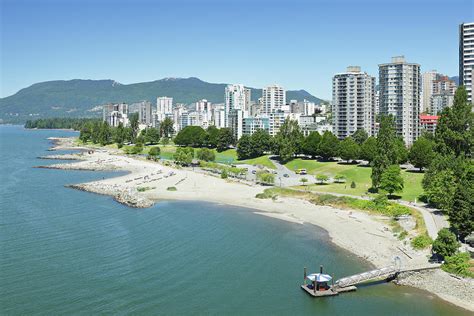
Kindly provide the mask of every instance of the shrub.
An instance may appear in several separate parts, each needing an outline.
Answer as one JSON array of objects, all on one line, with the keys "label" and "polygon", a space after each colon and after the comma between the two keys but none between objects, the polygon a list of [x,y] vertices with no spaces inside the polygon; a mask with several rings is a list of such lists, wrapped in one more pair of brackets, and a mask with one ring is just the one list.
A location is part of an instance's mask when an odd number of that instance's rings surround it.
[{"label": "shrub", "polygon": [[224,170],[223,169],[221,173],[221,177],[222,179],[226,179],[228,178],[228,174],[226,169],[225,169]]},{"label": "shrub", "polygon": [[431,245],[433,241],[432,240],[427,234],[421,234],[423,235],[419,235],[412,239],[411,244],[414,249],[418,249],[419,250],[424,249]]},{"label": "shrub", "polygon": [[403,230],[398,236],[398,239],[401,240],[405,239],[408,235],[407,231]]},{"label": "shrub", "polygon": [[452,273],[463,276],[474,277],[474,273],[470,269],[470,262],[469,264],[470,256],[468,253],[457,253],[456,255],[445,257],[445,262],[442,266],[442,269],[447,272]]},{"label": "shrub", "polygon": [[197,151],[197,159],[205,161],[214,161],[215,159],[215,154],[213,150],[206,148],[202,148]]},{"label": "shrub", "polygon": [[352,181],[350,186],[352,189],[356,188],[356,183],[353,181]]},{"label": "shrub", "polygon": [[258,171],[256,175],[257,179],[261,182],[267,184],[274,184],[275,180],[275,176],[274,174],[263,171]]},{"label": "shrub", "polygon": [[177,188],[173,186],[171,187],[167,187],[167,190],[170,191],[177,191]]},{"label": "shrub", "polygon": [[444,228],[439,231],[436,239],[433,243],[433,251],[438,254],[444,257],[452,256],[457,252],[459,245],[454,234],[446,228]]},{"label": "shrub", "polygon": [[138,187],[137,190],[139,192],[144,192],[152,189],[154,188],[148,187]]}]

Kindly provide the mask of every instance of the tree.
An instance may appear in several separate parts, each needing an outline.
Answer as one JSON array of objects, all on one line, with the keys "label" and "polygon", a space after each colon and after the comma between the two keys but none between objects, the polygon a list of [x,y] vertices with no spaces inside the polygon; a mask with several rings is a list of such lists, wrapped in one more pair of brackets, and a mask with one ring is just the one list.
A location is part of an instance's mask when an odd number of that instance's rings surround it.
[{"label": "tree", "polygon": [[366,160],[370,163],[373,161],[377,153],[377,140],[375,137],[371,136],[362,144],[360,151],[360,158],[364,160]]},{"label": "tree", "polygon": [[172,119],[168,117],[166,117],[160,124],[160,136],[163,138],[170,139],[174,132],[174,123]]},{"label": "tree", "polygon": [[450,223],[462,237],[468,230],[472,230],[474,225],[473,206],[471,197],[474,184],[474,179],[472,175],[472,154],[474,142],[474,115],[472,111],[472,105],[468,102],[466,89],[462,86],[457,89],[452,107],[447,107],[441,112],[434,138],[434,146],[435,156],[425,173],[422,183],[428,202],[448,213]]},{"label": "tree", "polygon": [[126,139],[126,132],[125,128],[122,123],[121,121],[118,126],[115,130],[113,134],[113,140],[117,145],[118,148],[121,148],[123,145]]},{"label": "tree", "polygon": [[301,152],[301,147],[304,137],[300,130],[298,122],[289,118],[287,118],[281,126],[275,138],[275,154],[279,155],[279,156],[282,161],[286,161],[290,160],[293,156]]},{"label": "tree", "polygon": [[176,136],[174,140],[175,144],[182,146],[202,147],[205,144],[206,132],[204,129],[199,126],[187,126],[181,130]]},{"label": "tree", "polygon": [[81,143],[86,144],[91,138],[92,129],[91,124],[85,124],[81,129],[79,139],[83,142]]},{"label": "tree", "polygon": [[329,177],[327,175],[321,174],[319,175],[317,175],[316,179],[318,180],[320,184],[323,184],[329,180]]},{"label": "tree", "polygon": [[158,157],[159,157],[161,152],[160,147],[157,146],[155,147],[150,148],[148,155],[148,158],[156,161]]},{"label": "tree", "polygon": [[272,143],[272,139],[268,132],[266,130],[262,129],[258,129],[251,135],[252,155],[251,153],[252,158],[254,158],[259,157],[263,155],[267,152],[271,150]]},{"label": "tree", "polygon": [[98,140],[101,145],[104,146],[110,143],[111,139],[111,131],[110,127],[107,122],[102,122],[101,127],[100,125]]},{"label": "tree", "polygon": [[452,207],[448,209],[448,214],[450,222],[452,226],[460,236],[462,239],[474,231],[474,164],[470,161],[465,174],[461,178],[455,190],[452,203]]},{"label": "tree", "polygon": [[102,123],[97,121],[95,121],[91,126],[90,133],[91,131],[91,141],[95,144],[99,143],[99,135]]},{"label": "tree", "polygon": [[377,189],[381,181],[382,174],[390,165],[397,164],[400,159],[396,143],[396,136],[394,124],[392,117],[383,115],[380,120],[380,127],[377,139],[376,153],[372,161],[372,172],[371,177],[372,183],[372,187]]},{"label": "tree", "polygon": [[185,166],[191,164],[192,160],[194,157],[194,149],[190,147],[178,147],[175,152],[173,156],[175,163],[181,165]]},{"label": "tree", "polygon": [[421,137],[416,140],[410,149],[409,154],[409,161],[416,167],[421,171],[429,165],[433,159],[434,155],[433,148],[433,142],[422,135]]},{"label": "tree", "polygon": [[368,133],[363,129],[358,129],[357,131],[352,134],[352,137],[358,145],[362,145],[368,138]]},{"label": "tree", "polygon": [[379,188],[389,193],[389,196],[392,196],[393,193],[403,191],[404,185],[404,181],[401,175],[401,171],[399,165],[390,165],[382,174]]},{"label": "tree", "polygon": [[241,160],[253,158],[253,150],[252,145],[251,136],[247,135],[243,135],[239,140],[237,146],[237,155],[239,160]]},{"label": "tree", "polygon": [[438,233],[437,239],[433,242],[432,250],[436,253],[444,257],[451,256],[456,253],[459,247],[459,243],[457,242],[456,237],[453,233],[446,228],[442,228]]},{"label": "tree", "polygon": [[227,149],[231,146],[235,144],[235,139],[232,130],[229,128],[220,128],[219,131],[217,141],[217,149],[219,152],[223,151]]},{"label": "tree", "polygon": [[348,137],[339,143],[339,154],[342,159],[348,161],[354,160],[358,158],[360,150],[360,147],[356,141],[351,137]]},{"label": "tree", "polygon": [[145,138],[145,143],[155,144],[159,143],[160,139],[160,133],[158,129],[154,128],[146,128],[145,131],[144,140]]},{"label": "tree", "polygon": [[338,183],[344,183],[346,181],[346,177],[343,175],[336,175],[334,178],[335,182]]},{"label": "tree", "polygon": [[435,133],[435,151],[443,155],[452,154],[457,157],[461,156],[466,157],[472,157],[474,142],[474,131],[473,127],[474,114],[472,111],[472,104],[469,103],[467,96],[467,92],[464,86],[460,86],[456,91],[452,107],[446,107],[441,113]]},{"label": "tree", "polygon": [[402,139],[397,137],[394,142],[394,145],[396,153],[396,163],[398,164],[402,164],[407,162],[408,160],[409,151],[407,149],[403,140]]},{"label": "tree", "polygon": [[217,146],[218,140],[219,130],[216,126],[212,125],[208,127],[206,131],[207,132],[206,139],[206,145],[212,148],[216,148]]},{"label": "tree", "polygon": [[303,187],[307,181],[308,183],[308,179],[303,177],[303,178],[300,179],[300,182],[302,183]]},{"label": "tree", "polygon": [[204,161],[214,161],[215,159],[215,154],[213,150],[206,148],[202,148],[197,151],[197,159]]},{"label": "tree", "polygon": [[304,140],[302,144],[302,150],[303,154],[311,156],[313,158],[318,155],[319,151],[319,147],[321,142],[322,137],[321,136],[318,132],[311,132]]},{"label": "tree", "polygon": [[328,159],[337,155],[339,150],[339,140],[334,134],[329,131],[325,131],[323,135],[322,136],[319,148],[319,154],[324,160],[328,160]]},{"label": "tree", "polygon": [[132,113],[131,115],[130,113],[129,119],[131,130],[131,141],[135,143],[135,139],[138,135],[139,127],[139,120],[138,113]]}]

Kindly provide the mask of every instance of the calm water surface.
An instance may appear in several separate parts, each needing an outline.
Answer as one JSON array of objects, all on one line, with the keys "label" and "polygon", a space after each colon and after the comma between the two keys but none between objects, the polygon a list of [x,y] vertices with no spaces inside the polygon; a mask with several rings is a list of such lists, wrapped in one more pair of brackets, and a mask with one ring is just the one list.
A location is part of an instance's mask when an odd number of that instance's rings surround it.
[{"label": "calm water surface", "polygon": [[114,202],[111,198],[66,188],[65,184],[77,183],[114,175],[114,173],[34,169],[33,166],[57,162],[37,160],[37,156],[48,154],[49,143],[46,138],[52,136],[69,136],[75,133],[64,131],[29,131],[17,126],[0,126],[0,314],[179,314],[219,314],[372,315],[460,315],[468,313],[420,291],[406,287],[384,284],[361,288],[357,292],[324,299],[313,299],[299,289],[305,264],[314,272],[320,263],[325,264],[327,272],[339,277],[369,268],[367,264],[349,253],[330,244],[324,231],[313,226],[293,224],[256,215],[247,209],[199,202],[162,202],[149,209],[131,209]]}]

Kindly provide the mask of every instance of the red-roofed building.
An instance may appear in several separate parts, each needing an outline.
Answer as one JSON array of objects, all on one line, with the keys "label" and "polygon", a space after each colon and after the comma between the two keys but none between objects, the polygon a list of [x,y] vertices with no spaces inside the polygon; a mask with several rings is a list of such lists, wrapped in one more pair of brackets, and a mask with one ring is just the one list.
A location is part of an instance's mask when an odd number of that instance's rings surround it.
[{"label": "red-roofed building", "polygon": [[439,116],[433,115],[425,115],[421,114],[419,118],[420,118],[420,129],[421,133],[426,132],[433,134],[434,134],[438,122]]}]

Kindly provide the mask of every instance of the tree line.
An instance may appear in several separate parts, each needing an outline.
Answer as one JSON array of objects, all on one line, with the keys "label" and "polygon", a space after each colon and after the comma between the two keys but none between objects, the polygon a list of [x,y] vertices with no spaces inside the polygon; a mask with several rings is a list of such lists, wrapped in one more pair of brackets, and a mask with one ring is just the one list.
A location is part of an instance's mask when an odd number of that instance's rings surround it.
[{"label": "tree line", "polygon": [[101,120],[97,118],[42,118],[40,119],[30,120],[26,121],[24,127],[30,129],[38,128],[39,129],[66,129],[81,130],[81,128],[87,124],[94,123],[99,123]]}]

